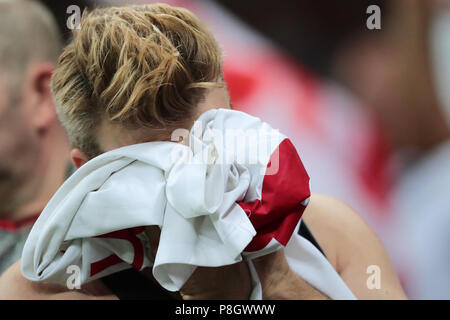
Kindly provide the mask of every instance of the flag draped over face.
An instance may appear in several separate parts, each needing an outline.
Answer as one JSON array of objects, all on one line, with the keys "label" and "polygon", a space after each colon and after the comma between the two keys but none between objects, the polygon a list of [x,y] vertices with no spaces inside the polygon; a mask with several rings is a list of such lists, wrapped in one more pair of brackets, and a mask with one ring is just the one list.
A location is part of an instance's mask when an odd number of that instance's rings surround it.
[{"label": "flag draped over face", "polygon": [[[215,109],[202,113],[190,131],[174,130],[173,141],[183,138],[185,143],[167,142],[150,142],[127,146],[107,152],[89,161],[80,168],[63,184],[50,201],[34,226],[26,242],[22,256],[22,274],[31,281],[48,281],[65,285],[69,276],[68,266],[79,266],[81,284],[132,267],[139,270],[152,266],[154,276],[160,285],[171,291],[179,290],[198,266],[218,267],[233,264],[245,259],[249,265],[253,279],[252,299],[261,298],[261,287],[250,260],[284,247],[288,262],[295,272],[331,298],[345,299],[354,297],[322,254],[296,232],[310,196],[309,177],[294,147],[289,139],[259,119],[241,112],[224,109]],[[160,226],[161,232],[157,253],[153,257],[145,226]]]}]

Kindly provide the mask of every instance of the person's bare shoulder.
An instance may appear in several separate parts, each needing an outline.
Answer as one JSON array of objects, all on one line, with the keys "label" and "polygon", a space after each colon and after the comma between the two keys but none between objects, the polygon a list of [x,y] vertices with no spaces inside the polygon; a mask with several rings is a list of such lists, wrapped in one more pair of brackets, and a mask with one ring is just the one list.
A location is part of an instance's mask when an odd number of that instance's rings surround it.
[{"label": "person's bare shoulder", "polygon": [[65,287],[53,284],[40,282],[33,282],[25,278],[22,274],[20,261],[17,261],[0,276],[0,300],[97,300],[99,299],[104,300],[117,299],[117,297],[111,294],[103,287],[102,287],[100,282],[94,282],[82,287],[81,290],[69,290]]},{"label": "person's bare shoulder", "polygon": [[[389,258],[382,244],[375,234],[371,229],[356,212],[343,202],[331,197],[314,194],[303,216],[305,222],[321,247],[330,262],[356,296],[360,299],[404,299],[405,296]],[[380,282],[380,288],[374,288],[367,283],[370,276],[379,276]]]}]

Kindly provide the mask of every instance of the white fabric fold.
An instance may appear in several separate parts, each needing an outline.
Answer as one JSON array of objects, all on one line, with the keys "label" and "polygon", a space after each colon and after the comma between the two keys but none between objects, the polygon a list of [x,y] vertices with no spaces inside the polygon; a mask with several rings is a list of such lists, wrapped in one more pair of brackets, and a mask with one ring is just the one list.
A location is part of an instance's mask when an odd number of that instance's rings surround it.
[{"label": "white fabric fold", "polygon": [[[189,146],[171,142],[151,142],[127,146],[107,152],[89,161],[80,168],[63,184],[50,201],[35,224],[26,242],[22,257],[22,274],[31,281],[49,281],[65,285],[69,276],[66,269],[73,264],[81,269],[80,280],[84,283],[133,266],[138,269],[152,266],[155,279],[165,288],[174,292],[181,288],[197,266],[223,266],[241,261],[243,254],[250,266],[253,257],[280,249],[283,245],[274,238],[260,250],[250,252],[244,251],[258,233],[240,203],[252,203],[261,200],[264,179],[269,160],[285,137],[260,120],[241,112],[215,108],[202,114],[188,135]],[[307,248],[299,235],[294,235],[286,248],[286,254],[293,263],[293,269],[301,276],[306,276],[313,285],[332,298],[349,299],[354,297],[328,262],[316,248]],[[160,226],[161,234],[157,254],[153,258],[143,226]],[[256,274],[252,272],[254,283],[253,299],[261,299],[261,294]],[[267,147],[254,160],[250,150],[255,144]],[[298,201],[299,208],[309,200],[305,198]],[[244,143],[243,155],[237,151]],[[232,140],[237,137],[237,143],[233,148]],[[304,261],[299,252],[306,252]]]}]

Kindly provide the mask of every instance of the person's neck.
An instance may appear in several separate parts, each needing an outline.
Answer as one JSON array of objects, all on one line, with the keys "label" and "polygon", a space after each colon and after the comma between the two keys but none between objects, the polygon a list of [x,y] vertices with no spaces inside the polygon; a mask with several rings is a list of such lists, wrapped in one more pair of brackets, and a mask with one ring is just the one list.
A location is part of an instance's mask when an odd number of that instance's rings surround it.
[{"label": "person's neck", "polygon": [[[18,207],[10,214],[4,217],[13,222],[17,222],[26,220],[41,213],[48,202],[56,191],[65,180],[68,166],[69,156],[69,146],[60,126],[56,124],[43,139],[42,144],[42,151],[36,164],[35,176],[29,183],[39,183],[36,194],[30,200]],[[31,225],[34,221],[29,222]]]}]

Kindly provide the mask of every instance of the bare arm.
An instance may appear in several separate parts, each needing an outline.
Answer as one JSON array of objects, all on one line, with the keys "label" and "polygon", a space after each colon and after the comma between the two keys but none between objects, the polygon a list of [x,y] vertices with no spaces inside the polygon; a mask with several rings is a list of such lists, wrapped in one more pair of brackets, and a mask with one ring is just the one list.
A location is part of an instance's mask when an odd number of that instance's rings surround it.
[{"label": "bare arm", "polygon": [[[380,241],[375,234],[356,212],[343,202],[330,197],[314,194],[304,214],[303,218],[330,262],[358,299],[405,299],[405,295],[386,251]],[[366,282],[370,276],[367,272],[368,266],[377,266],[380,271],[380,289],[369,289]]]}]

